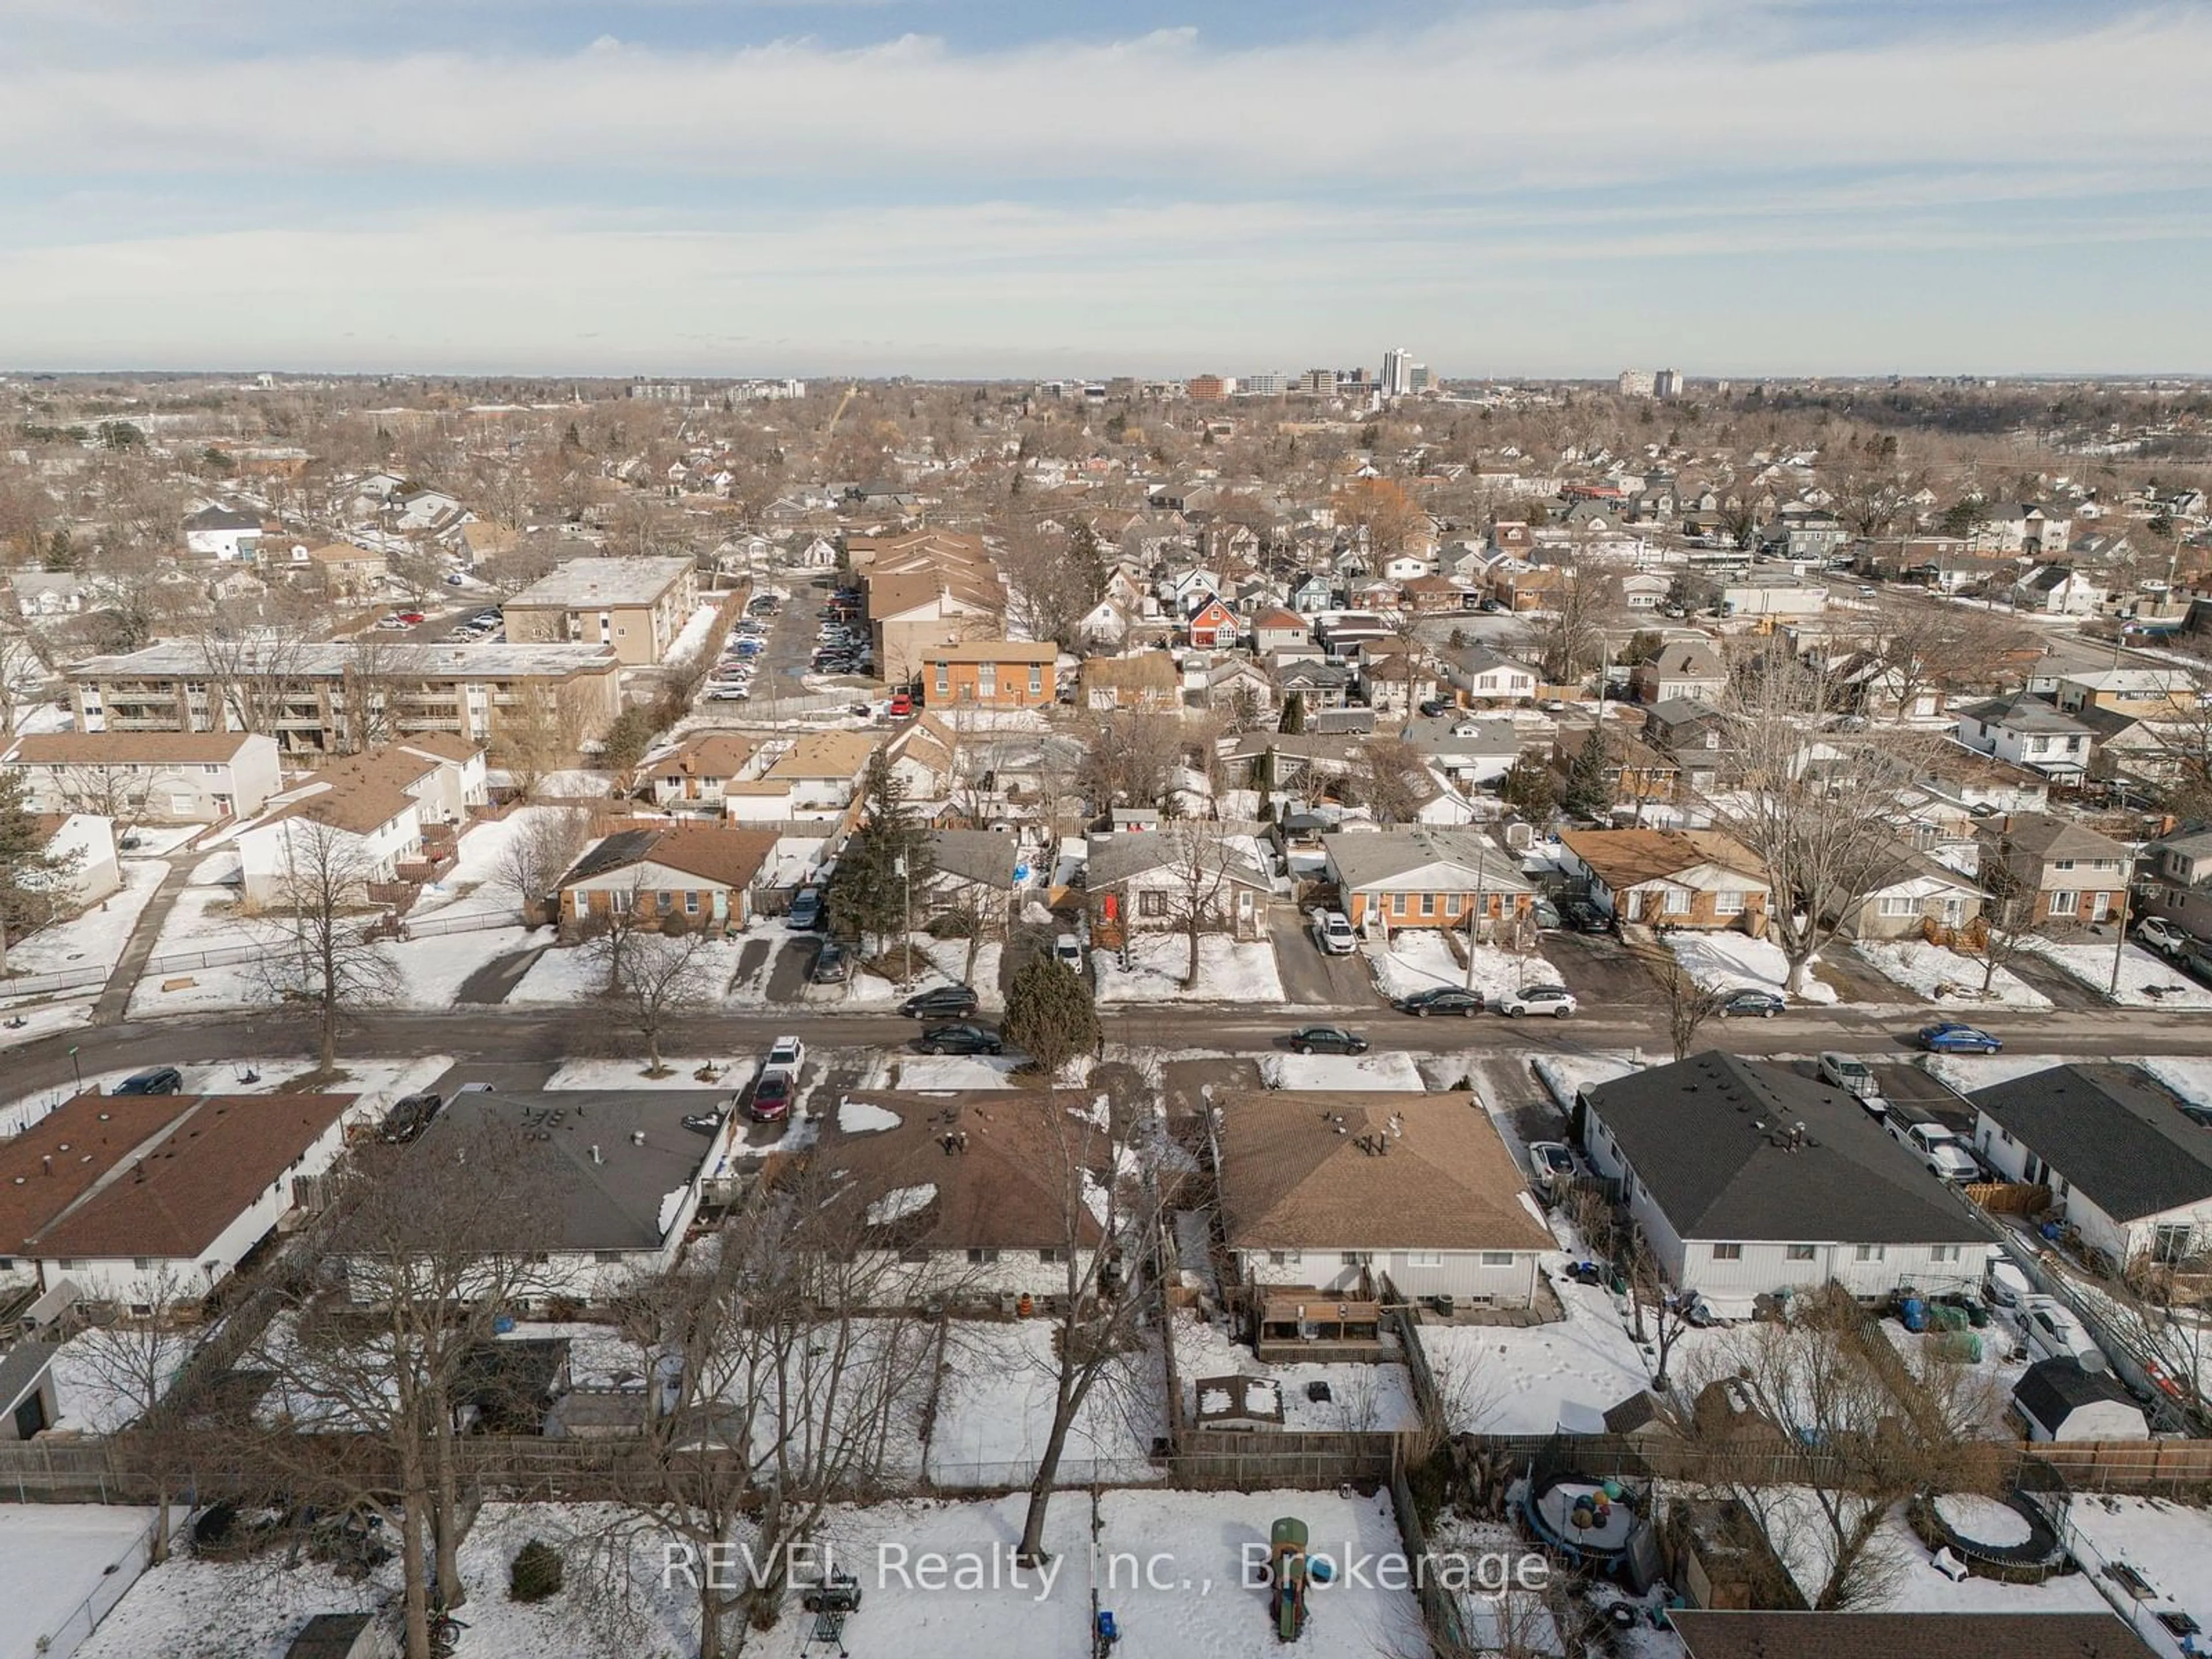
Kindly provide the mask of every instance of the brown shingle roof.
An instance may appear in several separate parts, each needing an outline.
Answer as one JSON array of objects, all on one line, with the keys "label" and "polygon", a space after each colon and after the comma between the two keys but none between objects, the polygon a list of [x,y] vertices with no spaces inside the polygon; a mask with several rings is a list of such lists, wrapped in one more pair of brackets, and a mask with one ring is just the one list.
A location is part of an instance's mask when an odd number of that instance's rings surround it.
[{"label": "brown shingle roof", "polygon": [[[1217,1096],[1219,1177],[1226,1242],[1237,1249],[1317,1248],[1543,1250],[1557,1245],[1525,1200],[1526,1182],[1486,1110],[1472,1094],[1264,1092]],[[1366,1150],[1388,1141],[1386,1155]]]},{"label": "brown shingle roof", "polygon": [[147,1138],[160,1132],[191,1106],[191,1098],[180,1096],[112,1097],[88,1093],[64,1103],[18,1135],[0,1143],[0,1254],[14,1253],[22,1242],[52,1220]]},{"label": "brown shingle roof", "polygon": [[254,738],[243,732],[75,732],[23,736],[15,742],[12,757],[22,763],[96,765],[140,764],[211,764],[231,761]]},{"label": "brown shingle roof", "polygon": [[[847,1172],[839,1194],[855,1206],[869,1206],[893,1193],[928,1186],[935,1189],[926,1207],[915,1210],[896,1229],[904,1247],[939,1249],[1054,1248],[1066,1243],[1067,1206],[1075,1176],[1068,1164],[1092,1148],[1104,1158],[1103,1137],[1074,1124],[1064,1143],[1055,1133],[1049,1113],[1080,1114],[1091,1106],[1082,1091],[1010,1090],[947,1093],[870,1091],[848,1097],[892,1112],[900,1121],[896,1127],[872,1132],[847,1133],[836,1109],[827,1111],[816,1156],[825,1169]],[[1079,1213],[1082,1243],[1097,1243],[1101,1232],[1089,1209]],[[946,1135],[965,1135],[961,1151],[948,1153],[942,1144]]]},{"label": "brown shingle roof", "polygon": [[693,776],[727,779],[737,775],[761,747],[757,740],[742,733],[729,732],[694,732],[679,748],[649,768],[646,775],[648,780]]},{"label": "brown shingle roof", "polygon": [[175,1097],[183,1109],[172,1130],[148,1149],[128,1173],[88,1191],[79,1201],[27,1237],[24,1253],[49,1257],[193,1257],[208,1246],[321,1137],[354,1102],[353,1096],[319,1095]]},{"label": "brown shingle roof", "polygon": [[1613,830],[1564,830],[1559,839],[1610,887],[1619,891],[1703,865],[1712,864],[1741,872],[1763,883],[1766,879],[1755,855],[1728,836],[1711,831],[1633,829]]},{"label": "brown shingle roof", "polygon": [[265,822],[297,817],[361,835],[368,835],[402,814],[415,802],[409,790],[439,768],[438,758],[411,750],[411,738],[407,743],[387,744],[331,763],[315,775],[314,783],[323,786],[287,805]]},{"label": "brown shingle roof", "polygon": [[775,832],[736,829],[724,824],[677,828],[663,834],[648,854],[649,860],[735,888],[749,887],[772,853],[780,836]]}]

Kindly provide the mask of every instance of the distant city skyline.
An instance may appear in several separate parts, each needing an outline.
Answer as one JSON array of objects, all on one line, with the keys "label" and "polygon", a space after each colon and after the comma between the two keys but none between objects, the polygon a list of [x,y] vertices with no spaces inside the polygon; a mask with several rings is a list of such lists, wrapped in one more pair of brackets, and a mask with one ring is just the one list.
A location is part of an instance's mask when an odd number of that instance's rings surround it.
[{"label": "distant city skyline", "polygon": [[270,368],[284,371],[1041,378],[1116,372],[1164,378],[1364,362],[1398,341],[1442,378],[1614,378],[1625,366],[1685,364],[1717,377],[2212,372],[2212,319],[2200,295],[2212,252],[2212,103],[2145,67],[2212,62],[2212,5],[1812,0],[1410,1],[1391,9],[1158,0],[1023,9],[1006,1],[330,0],[312,8],[246,0],[0,0],[0,362],[27,369]]}]

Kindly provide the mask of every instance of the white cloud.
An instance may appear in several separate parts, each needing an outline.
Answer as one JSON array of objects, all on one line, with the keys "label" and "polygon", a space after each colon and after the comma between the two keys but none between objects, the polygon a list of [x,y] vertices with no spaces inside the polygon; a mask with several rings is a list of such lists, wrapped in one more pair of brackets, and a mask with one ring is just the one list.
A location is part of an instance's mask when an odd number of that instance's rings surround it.
[{"label": "white cloud", "polygon": [[1413,37],[1381,32],[1352,40],[1216,50],[1186,29],[1104,43],[1047,43],[972,52],[911,35],[850,51],[799,40],[732,52],[672,52],[605,43],[564,56],[284,58],[0,70],[0,146],[37,149],[72,168],[173,171],[410,167],[440,172],[639,168],[696,176],[842,179],[904,189],[957,190],[960,179],[1176,180],[1196,190],[1629,185],[1709,174],[1834,167],[2119,165],[2155,160],[2203,175],[2212,166],[2212,105],[2144,67],[2212,61],[2212,17],[2200,9],[2156,10],[2006,35],[2001,14],[1978,13],[1974,35],[1814,49],[1793,33],[1786,15],[1727,0],[1483,12]]}]

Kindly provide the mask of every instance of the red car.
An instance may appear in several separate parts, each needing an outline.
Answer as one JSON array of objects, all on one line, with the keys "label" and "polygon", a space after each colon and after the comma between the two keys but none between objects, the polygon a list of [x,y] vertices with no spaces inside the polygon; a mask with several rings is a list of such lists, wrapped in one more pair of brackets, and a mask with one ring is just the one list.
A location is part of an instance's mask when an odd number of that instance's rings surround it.
[{"label": "red car", "polygon": [[914,702],[911,693],[905,691],[900,691],[893,694],[890,702],[889,712],[891,718],[905,718],[912,715],[914,709]]},{"label": "red car", "polygon": [[425,621],[425,614],[419,611],[410,611],[397,613],[399,621],[410,626],[418,625]]}]

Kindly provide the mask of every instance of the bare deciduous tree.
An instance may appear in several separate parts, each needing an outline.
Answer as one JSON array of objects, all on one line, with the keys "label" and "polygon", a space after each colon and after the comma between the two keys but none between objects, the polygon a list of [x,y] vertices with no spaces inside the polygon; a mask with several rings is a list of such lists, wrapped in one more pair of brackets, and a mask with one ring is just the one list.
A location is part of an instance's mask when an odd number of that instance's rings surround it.
[{"label": "bare deciduous tree", "polygon": [[590,947],[605,965],[605,996],[644,1047],[647,1076],[659,1077],[667,1073],[660,1051],[661,1040],[672,1023],[707,1006],[711,996],[707,971],[711,960],[713,942],[708,934],[685,923],[680,915],[664,915],[657,930],[622,925],[602,932]]},{"label": "bare deciduous tree", "polygon": [[527,816],[511,835],[493,864],[491,884],[513,894],[520,908],[532,926],[549,920],[548,902],[561,876],[573,866],[589,840],[590,819],[585,809],[576,807],[532,807],[520,810]]},{"label": "bare deciduous tree", "polygon": [[279,878],[272,901],[257,927],[268,948],[255,963],[265,994],[280,1004],[308,1006],[318,1023],[319,1070],[325,1076],[335,1070],[339,1033],[349,1016],[389,1001],[398,987],[398,969],[385,945],[369,934],[366,885],[378,873],[359,836],[301,815],[283,819]]}]

